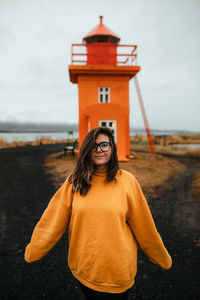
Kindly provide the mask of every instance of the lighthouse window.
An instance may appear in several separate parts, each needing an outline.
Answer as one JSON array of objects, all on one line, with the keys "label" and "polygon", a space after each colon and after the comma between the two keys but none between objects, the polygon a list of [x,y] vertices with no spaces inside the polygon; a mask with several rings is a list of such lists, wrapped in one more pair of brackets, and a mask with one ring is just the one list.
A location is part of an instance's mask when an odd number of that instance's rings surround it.
[{"label": "lighthouse window", "polygon": [[99,87],[99,94],[98,99],[99,97],[99,103],[109,103],[110,101],[110,88],[108,87]]},{"label": "lighthouse window", "polygon": [[109,40],[109,36],[97,36],[97,42],[108,42]]}]

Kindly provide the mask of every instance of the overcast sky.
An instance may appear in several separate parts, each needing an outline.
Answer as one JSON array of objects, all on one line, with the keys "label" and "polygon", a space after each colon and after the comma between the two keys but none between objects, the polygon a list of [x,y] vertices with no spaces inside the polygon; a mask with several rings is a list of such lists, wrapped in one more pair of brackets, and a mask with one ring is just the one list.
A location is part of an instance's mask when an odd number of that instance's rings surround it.
[{"label": "overcast sky", "polygon": [[[120,44],[138,44],[138,63],[141,67],[138,77],[148,120],[151,128],[162,129],[175,129],[200,131],[200,24],[200,0],[80,0],[0,0],[0,121],[71,123],[78,123],[78,88],[76,84],[72,84],[69,79],[68,66],[71,62],[71,43],[82,43],[82,38],[98,24],[100,15],[104,16],[103,23],[121,38]],[[130,80],[130,126],[144,127],[133,80]]]}]

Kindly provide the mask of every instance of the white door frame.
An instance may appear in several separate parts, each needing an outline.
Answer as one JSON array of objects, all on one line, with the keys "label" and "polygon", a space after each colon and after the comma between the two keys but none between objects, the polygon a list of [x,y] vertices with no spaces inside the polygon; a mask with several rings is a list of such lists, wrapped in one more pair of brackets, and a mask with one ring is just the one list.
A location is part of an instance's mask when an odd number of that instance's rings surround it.
[{"label": "white door frame", "polygon": [[[105,128],[106,127],[107,127],[113,131],[113,132],[115,143],[117,142],[117,121],[115,120],[99,120],[99,126],[101,127],[105,127],[103,126],[102,126],[102,122],[105,122],[106,124]],[[112,123],[112,125],[111,127],[109,123]]]}]

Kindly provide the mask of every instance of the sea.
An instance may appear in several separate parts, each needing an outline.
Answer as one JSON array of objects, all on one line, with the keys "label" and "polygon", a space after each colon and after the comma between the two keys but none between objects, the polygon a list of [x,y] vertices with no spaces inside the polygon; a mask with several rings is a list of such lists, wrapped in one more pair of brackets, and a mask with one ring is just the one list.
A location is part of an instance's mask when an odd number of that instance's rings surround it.
[{"label": "sea", "polygon": [[78,132],[0,132],[0,140],[3,140],[7,142],[17,142],[21,141],[28,142],[33,142],[39,139],[50,139],[54,140],[69,139],[77,139],[78,137]]}]

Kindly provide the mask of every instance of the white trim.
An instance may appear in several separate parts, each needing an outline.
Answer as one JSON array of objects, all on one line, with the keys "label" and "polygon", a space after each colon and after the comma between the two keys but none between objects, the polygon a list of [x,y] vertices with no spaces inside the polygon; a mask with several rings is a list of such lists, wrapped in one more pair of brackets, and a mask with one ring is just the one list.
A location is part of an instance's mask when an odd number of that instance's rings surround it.
[{"label": "white trim", "polygon": [[[105,127],[103,126],[107,127],[113,131],[114,139],[116,143],[117,141],[117,121],[115,120],[99,120],[99,126],[101,127]],[[105,124],[106,125],[102,125],[103,121]],[[112,123],[112,125],[110,124],[108,123]]]}]

